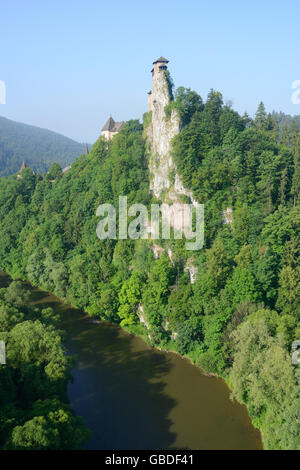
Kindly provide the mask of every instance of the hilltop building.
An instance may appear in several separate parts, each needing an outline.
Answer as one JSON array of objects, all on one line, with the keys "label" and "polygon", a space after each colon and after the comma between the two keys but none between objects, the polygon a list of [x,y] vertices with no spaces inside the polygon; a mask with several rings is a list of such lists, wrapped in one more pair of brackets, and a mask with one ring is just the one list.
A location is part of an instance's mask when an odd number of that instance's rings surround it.
[{"label": "hilltop building", "polygon": [[172,97],[170,95],[168,80],[166,73],[169,61],[162,56],[153,62],[153,67],[151,71],[152,77],[152,88],[148,95],[148,112],[151,112],[151,123],[147,128],[147,133],[152,155],[156,158],[149,158],[150,180],[150,189],[156,197],[160,197],[163,192],[171,190],[172,194],[169,198],[173,200],[178,199],[176,195],[169,178],[170,171],[177,173],[174,163],[171,156],[171,142],[174,136],[180,132],[180,119],[176,110],[174,108],[171,112],[170,118],[166,119],[165,108],[170,102]]},{"label": "hilltop building", "polygon": [[[146,131],[150,145],[150,152],[153,158],[149,158],[150,180],[150,189],[158,199],[163,194],[166,201],[181,204],[183,196],[187,196],[193,204],[195,201],[191,192],[184,187],[172,157],[172,140],[180,131],[181,125],[180,118],[176,109],[171,109],[170,116],[166,118],[165,108],[171,102],[172,98],[170,91],[169,77],[166,73],[169,61],[162,56],[153,62],[152,75],[152,88],[148,95],[148,112],[151,112],[151,121],[147,126]],[[172,182],[169,176],[172,171],[174,177]]]},{"label": "hilltop building", "polygon": [[113,118],[111,117],[110,117],[102,129],[101,135],[108,140],[111,140],[113,136],[117,134],[123,127],[125,125],[125,121],[115,122]]},{"label": "hilltop building", "polygon": [[[153,79],[157,74],[158,74],[163,71],[167,70],[167,65],[169,62],[167,59],[162,56],[153,62],[153,67],[151,71]],[[148,93],[148,112],[152,111],[153,99],[152,89]]]},{"label": "hilltop building", "polygon": [[152,70],[151,69],[152,75],[152,76],[157,73],[163,70],[167,70],[167,64],[170,62],[162,56],[161,57],[157,59],[157,60],[153,62],[153,66],[154,66]]},{"label": "hilltop building", "polygon": [[[22,178],[21,174],[23,170],[27,168],[26,162],[24,161],[23,161],[21,166],[20,169],[17,174],[17,178]],[[32,169],[32,174],[34,175],[36,174]]]},{"label": "hilltop building", "polygon": [[25,161],[23,161],[21,167],[19,171],[19,173],[24,169],[26,168],[26,164]]},{"label": "hilltop building", "polygon": [[17,174],[17,178],[21,178],[21,174],[22,170],[26,168],[26,164],[25,161],[23,161],[21,166],[20,169]]}]

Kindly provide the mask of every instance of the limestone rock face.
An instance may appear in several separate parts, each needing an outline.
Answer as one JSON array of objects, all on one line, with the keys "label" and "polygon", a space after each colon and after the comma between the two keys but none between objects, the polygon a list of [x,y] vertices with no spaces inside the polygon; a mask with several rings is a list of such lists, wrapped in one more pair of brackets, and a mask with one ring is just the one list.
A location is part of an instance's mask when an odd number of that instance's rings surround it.
[{"label": "limestone rock face", "polygon": [[169,176],[171,171],[175,169],[170,153],[171,149],[171,139],[180,132],[180,119],[175,110],[173,110],[169,119],[166,118],[165,107],[170,103],[170,96],[166,77],[164,71],[157,72],[153,74],[152,95],[152,122],[150,138],[151,148],[151,156],[149,164],[150,172],[150,188],[156,197],[160,197],[162,192],[169,189],[171,185]]},{"label": "limestone rock face", "polygon": [[149,325],[148,323],[145,315],[143,306],[140,304],[138,307],[138,312],[137,312],[140,322],[140,323],[144,324],[147,330],[149,330]]},{"label": "limestone rock face", "polygon": [[166,193],[164,199],[174,203],[180,201],[180,195],[188,196],[192,202],[195,202],[192,197],[192,193],[184,188],[174,163],[171,156],[171,141],[180,131],[180,119],[176,110],[173,109],[169,118],[166,117],[165,108],[171,101],[167,79],[164,71],[155,71],[153,75],[151,107],[152,117],[152,122],[147,131],[151,149],[151,156],[149,161],[150,177],[150,189],[157,198],[161,197],[162,193]]},{"label": "limestone rock face", "polygon": [[155,259],[159,259],[161,256],[164,250],[162,247],[154,243],[153,244],[151,247],[151,249],[153,253]]},{"label": "limestone rock face", "polygon": [[197,278],[198,268],[194,265],[194,261],[193,259],[189,259],[184,270],[189,274],[190,282],[192,284],[194,284]]},{"label": "limestone rock face", "polygon": [[196,205],[196,201],[193,197],[193,196],[192,192],[185,188],[184,187],[181,180],[177,172],[175,175],[175,179],[174,188],[175,194],[181,194],[189,197],[189,198],[194,206]]},{"label": "limestone rock face", "polygon": [[[166,115],[165,108],[170,103],[171,99],[166,72],[158,67],[153,68],[152,90],[148,94],[152,97],[149,101],[149,119],[151,115],[151,120],[147,126],[146,130],[150,153],[149,158],[150,182],[150,189],[156,198],[160,199],[162,203],[161,207],[164,218],[170,220],[170,226],[179,231],[185,227],[190,222],[192,211],[191,206],[186,205],[188,202],[195,206],[197,203],[191,191],[185,188],[179,175],[171,154],[172,148],[172,140],[181,130],[180,118],[176,109],[172,109],[170,117]],[[189,274],[191,282],[195,282],[197,271],[195,267],[188,265],[186,269]],[[162,253],[163,249],[154,243],[152,247],[155,258],[159,258]],[[168,252],[169,257],[172,263],[172,253]]]},{"label": "limestone rock face", "polygon": [[223,224],[229,224],[231,227],[233,223],[233,212],[231,207],[227,207],[226,210],[222,211],[221,216],[222,214],[222,220]]}]

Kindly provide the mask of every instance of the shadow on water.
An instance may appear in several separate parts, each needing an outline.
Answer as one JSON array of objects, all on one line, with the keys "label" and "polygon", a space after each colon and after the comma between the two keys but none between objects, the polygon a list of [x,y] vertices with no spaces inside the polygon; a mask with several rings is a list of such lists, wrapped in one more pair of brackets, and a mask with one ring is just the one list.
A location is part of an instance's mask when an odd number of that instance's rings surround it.
[{"label": "shadow on water", "polygon": [[75,367],[72,372],[74,383],[69,385],[68,391],[72,407],[77,414],[83,416],[87,426],[93,433],[87,449],[166,449],[171,447],[175,440],[176,435],[170,431],[171,421],[168,417],[171,409],[176,405],[176,401],[165,394],[164,390],[166,385],[164,379],[172,366],[170,359],[166,354],[146,347],[139,339],[122,331],[118,326],[104,322],[96,323],[80,311],[66,305],[50,294],[34,289],[31,293],[31,302],[36,306],[51,307],[62,316],[61,327],[68,332],[66,346],[70,353],[79,356]]},{"label": "shadow on water", "polygon": [[[262,449],[260,434],[251,424],[246,408],[229,399],[229,391],[225,383],[220,379],[204,376],[200,370],[176,355],[163,352],[150,348],[139,338],[125,332],[118,326],[105,322],[95,322],[84,313],[64,303],[53,295],[33,287],[28,283],[23,283],[31,292],[30,304],[41,308],[52,307],[62,318],[61,326],[67,333],[66,347],[69,353],[78,357],[77,363],[72,372],[75,381],[67,387],[72,408],[76,414],[83,417],[86,425],[92,432],[91,440],[85,448],[90,449],[122,450],[127,449],[221,449]],[[0,273],[0,283],[2,287],[5,276]]]}]

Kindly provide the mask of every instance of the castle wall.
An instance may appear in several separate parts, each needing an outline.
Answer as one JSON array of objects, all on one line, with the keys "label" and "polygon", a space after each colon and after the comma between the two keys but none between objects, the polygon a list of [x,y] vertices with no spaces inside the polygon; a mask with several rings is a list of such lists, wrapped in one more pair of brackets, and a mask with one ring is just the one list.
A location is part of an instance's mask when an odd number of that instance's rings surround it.
[{"label": "castle wall", "polygon": [[154,63],[156,64],[153,64],[154,74],[155,74],[159,72],[159,65],[162,65],[158,63]]},{"label": "castle wall", "polygon": [[112,139],[114,135],[118,134],[118,132],[104,131],[103,130],[101,134],[106,140],[110,140]]},{"label": "castle wall", "polygon": [[109,131],[102,131],[101,135],[107,140],[110,140],[111,138],[111,132]]}]

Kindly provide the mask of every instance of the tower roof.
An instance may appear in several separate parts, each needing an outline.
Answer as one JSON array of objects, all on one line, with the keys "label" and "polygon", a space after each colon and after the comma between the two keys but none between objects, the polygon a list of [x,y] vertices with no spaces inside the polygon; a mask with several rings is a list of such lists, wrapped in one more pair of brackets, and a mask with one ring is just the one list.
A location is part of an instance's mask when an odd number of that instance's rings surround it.
[{"label": "tower roof", "polygon": [[102,129],[102,133],[104,131],[115,132],[119,132],[124,125],[125,125],[125,121],[115,122],[113,118],[111,117],[110,117]]},{"label": "tower roof", "polygon": [[21,171],[26,168],[26,164],[25,161],[23,161],[21,167],[19,171]]},{"label": "tower roof", "polygon": [[121,121],[119,122],[115,122],[114,129],[113,127],[113,132],[119,132],[124,125],[125,125],[125,121]]},{"label": "tower roof", "polygon": [[102,131],[112,131],[115,125],[115,122],[112,117],[110,117],[102,129]]},{"label": "tower roof", "polygon": [[162,56],[155,61],[152,63],[155,64],[160,62],[163,63],[168,63],[169,61],[165,58]]}]

